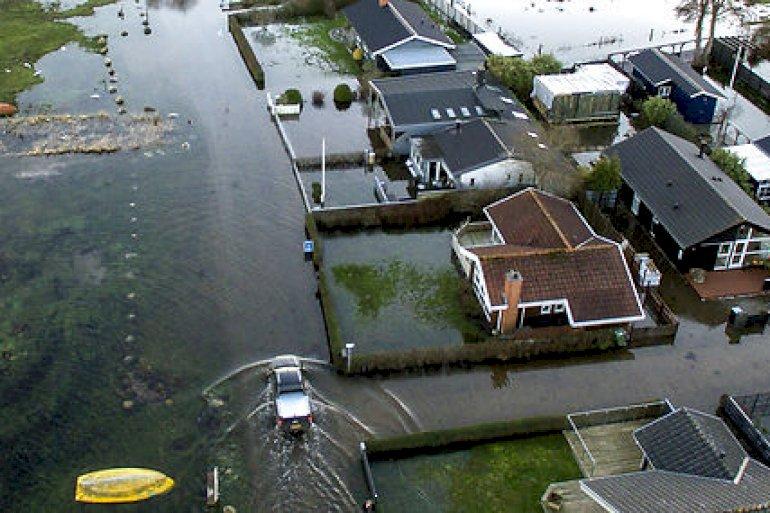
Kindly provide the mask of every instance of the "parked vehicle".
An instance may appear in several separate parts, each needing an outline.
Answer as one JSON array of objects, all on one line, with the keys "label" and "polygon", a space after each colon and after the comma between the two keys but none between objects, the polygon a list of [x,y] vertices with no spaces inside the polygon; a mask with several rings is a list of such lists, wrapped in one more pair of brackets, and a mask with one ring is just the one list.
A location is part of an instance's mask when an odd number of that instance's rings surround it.
[{"label": "parked vehicle", "polygon": [[276,423],[277,427],[293,434],[299,434],[310,428],[314,422],[309,398],[300,360],[296,356],[290,355],[276,357],[271,366],[275,397]]}]

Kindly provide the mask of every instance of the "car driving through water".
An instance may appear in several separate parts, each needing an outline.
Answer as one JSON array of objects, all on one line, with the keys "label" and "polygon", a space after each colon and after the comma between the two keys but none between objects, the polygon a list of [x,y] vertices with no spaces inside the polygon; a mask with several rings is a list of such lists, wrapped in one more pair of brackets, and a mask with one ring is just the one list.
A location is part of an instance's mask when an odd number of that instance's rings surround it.
[{"label": "car driving through water", "polygon": [[272,375],[275,397],[276,423],[277,427],[293,434],[299,434],[310,428],[314,422],[306,383],[303,374],[301,362],[296,356],[290,355],[275,357],[271,365]]}]

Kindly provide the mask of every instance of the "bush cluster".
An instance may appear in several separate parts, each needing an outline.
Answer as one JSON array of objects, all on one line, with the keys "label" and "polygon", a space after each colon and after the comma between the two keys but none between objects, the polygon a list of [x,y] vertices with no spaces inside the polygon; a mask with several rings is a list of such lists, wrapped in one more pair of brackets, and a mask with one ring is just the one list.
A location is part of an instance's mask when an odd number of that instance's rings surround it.
[{"label": "bush cluster", "polygon": [[493,55],[488,58],[486,62],[487,69],[504,85],[513,91],[522,102],[528,101],[533,89],[533,80],[535,76],[558,73],[563,68],[562,63],[551,54],[542,54],[534,57],[530,60],[526,60],[520,57],[505,57]]}]

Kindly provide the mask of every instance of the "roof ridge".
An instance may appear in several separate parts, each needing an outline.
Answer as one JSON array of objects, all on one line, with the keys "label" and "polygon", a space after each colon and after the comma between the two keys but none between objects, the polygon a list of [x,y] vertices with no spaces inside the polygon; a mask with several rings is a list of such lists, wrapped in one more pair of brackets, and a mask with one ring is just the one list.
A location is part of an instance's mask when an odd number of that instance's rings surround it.
[{"label": "roof ridge", "polygon": [[[654,51],[657,52],[668,65],[678,71],[678,75],[691,85],[697,89],[706,92],[705,88],[701,85],[696,83],[674,60],[673,55],[667,54],[661,51],[657,48],[654,48]],[[685,62],[686,65],[690,65],[688,64]]]},{"label": "roof ridge", "polygon": [[534,190],[530,190],[530,194],[531,194],[534,200],[545,216],[546,218],[556,231],[558,235],[567,248],[571,250],[574,249],[564,234],[561,229],[555,221],[548,210],[543,204],[535,193]]},{"label": "roof ridge", "polygon": [[394,6],[393,2],[392,0],[388,0],[387,5],[399,21],[413,36],[417,36],[418,34],[416,30],[406,19],[400,12],[398,8]]},{"label": "roof ridge", "polygon": [[513,152],[511,152],[507,145],[503,142],[500,136],[498,135],[485,118],[475,118],[481,121],[487,129],[493,136],[505,154],[510,158],[514,158]]},{"label": "roof ridge", "polygon": [[721,453],[725,450],[718,448],[716,443],[702,428],[695,418],[697,412],[688,408],[684,407],[683,410],[686,416],[695,429],[698,435],[707,445],[713,452],[716,457],[719,467],[729,476],[733,474],[727,467],[723,457],[721,457]]},{"label": "roof ridge", "polygon": [[[560,253],[567,254],[575,254],[575,253],[610,249],[614,249],[615,245],[606,243],[600,245],[584,246],[580,248],[576,249],[560,247],[558,248],[533,248],[525,251],[513,252],[513,248],[510,253],[499,253],[484,255],[475,255],[481,260],[492,260],[519,257],[543,255],[556,254]],[[514,244],[502,244],[500,245],[483,246],[484,248],[497,247],[503,248],[510,247],[522,247]],[[472,250],[475,248],[469,248]]]}]

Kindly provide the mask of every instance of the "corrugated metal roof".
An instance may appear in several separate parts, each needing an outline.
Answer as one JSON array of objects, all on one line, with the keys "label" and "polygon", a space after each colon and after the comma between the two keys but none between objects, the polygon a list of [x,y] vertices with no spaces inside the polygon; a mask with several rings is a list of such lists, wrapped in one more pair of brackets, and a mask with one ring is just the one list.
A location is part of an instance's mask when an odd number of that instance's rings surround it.
[{"label": "corrugated metal roof", "polygon": [[744,222],[748,222],[770,232],[770,217],[739,187],[707,157],[700,158],[697,146],[685,140],[655,127],[651,127],[630,138],[616,144],[606,150],[607,154],[618,156],[621,162],[623,180],[637,193],[642,201],[682,248],[687,248]]}]

